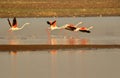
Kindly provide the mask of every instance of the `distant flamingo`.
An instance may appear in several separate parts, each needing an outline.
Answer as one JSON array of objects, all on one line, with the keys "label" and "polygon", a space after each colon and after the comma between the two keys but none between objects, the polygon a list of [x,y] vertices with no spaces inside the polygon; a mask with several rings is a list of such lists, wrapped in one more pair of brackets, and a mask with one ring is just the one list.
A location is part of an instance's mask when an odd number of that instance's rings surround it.
[{"label": "distant flamingo", "polygon": [[8,22],[10,26],[10,27],[9,31],[13,31],[20,30],[24,28],[24,26],[28,25],[30,23],[25,23],[22,27],[18,28],[17,23],[16,17],[14,17],[12,25],[9,19],[8,17]]},{"label": "distant flamingo", "polygon": [[68,24],[65,25],[60,27],[56,26],[56,20],[52,22],[51,21],[47,21],[47,24],[51,25],[50,26],[49,30],[50,29],[51,30],[60,29],[64,29],[71,30],[71,31],[75,30],[78,25],[83,23],[81,22],[80,22],[77,24],[76,25]]},{"label": "distant flamingo", "polygon": [[90,33],[91,31],[90,30],[94,27],[92,26],[88,27],[89,28],[85,27],[78,27],[75,31],[85,32],[86,33]]},{"label": "distant flamingo", "polygon": [[[88,27],[90,28],[84,27],[77,27],[77,25],[74,26],[73,24],[67,24],[61,27],[71,31],[79,31],[88,33],[92,32],[89,30],[93,28],[93,26]],[[79,23],[78,22],[78,24],[79,24]],[[80,24],[81,24],[81,23],[80,22]]]},{"label": "distant flamingo", "polygon": [[60,29],[60,27],[56,26],[56,19],[55,21],[51,22],[53,21],[47,21],[47,24],[51,25],[49,26],[51,27],[47,28],[51,30]]},{"label": "distant flamingo", "polygon": [[75,31],[76,30],[78,25],[82,23],[81,21],[80,23],[79,23],[76,25],[71,24],[67,24],[61,27],[61,29],[67,29],[65,30]]}]

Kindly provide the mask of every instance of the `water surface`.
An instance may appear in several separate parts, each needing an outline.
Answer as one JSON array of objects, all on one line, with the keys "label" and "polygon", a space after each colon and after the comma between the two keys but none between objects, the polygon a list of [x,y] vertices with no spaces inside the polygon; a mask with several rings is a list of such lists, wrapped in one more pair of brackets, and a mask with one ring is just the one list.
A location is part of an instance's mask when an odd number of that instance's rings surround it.
[{"label": "water surface", "polygon": [[[107,49],[108,48],[100,49],[77,49],[71,48],[73,49],[57,49],[59,50],[51,49],[47,50],[31,51],[30,50],[26,51],[0,51],[0,78],[119,78],[120,76],[119,71],[120,73],[120,61],[119,63],[120,55],[120,49],[115,48]],[[0,21],[0,45],[5,44],[16,45],[23,44],[35,44],[33,45],[40,44],[49,44],[53,45],[60,44],[68,44],[73,45],[80,44],[84,45],[91,44],[120,44],[120,30],[119,32],[120,26],[120,18],[118,17],[73,17],[67,18],[69,17],[66,17],[62,18],[17,18],[19,26],[22,26],[24,23],[29,22],[30,24],[23,29],[18,31],[12,32],[8,32],[9,26],[7,20],[7,18],[1,18]],[[49,27],[46,22],[46,21],[50,20],[57,20],[57,26],[61,26],[67,23],[71,23],[75,24],[81,21],[84,23],[79,26],[84,26],[88,27],[90,26],[94,26],[94,28],[92,29],[90,34],[79,32],[73,32],[66,30],[57,30],[49,32],[46,29]],[[12,20],[12,18],[9,19]]]},{"label": "water surface", "polygon": [[32,77],[40,78],[38,77],[47,78],[115,78],[113,77],[118,78],[120,77],[119,71],[120,73],[120,61],[119,63],[120,55],[120,49],[101,49],[81,50],[79,49],[75,50],[72,49],[68,50],[54,50],[36,51],[18,51],[4,52],[0,52],[0,77],[3,78],[34,78]]},{"label": "water surface", "polygon": [[[120,17],[62,17],[64,18],[60,17],[59,18],[55,17],[57,18],[17,18],[19,27],[20,27],[25,23],[27,22],[31,24],[27,26],[23,29],[18,31],[10,32],[8,32],[9,26],[7,20],[7,18],[1,18],[0,21],[0,44],[74,44],[72,45],[77,44],[119,44],[120,42],[120,30],[119,32],[120,26]],[[84,26],[88,27],[90,26],[94,26],[94,28],[92,29],[90,34],[86,33],[78,32],[72,32],[64,29],[62,30],[56,30],[49,32],[48,33],[47,28],[50,26],[45,22],[49,20],[57,20],[57,25],[60,26],[64,25],[68,23],[72,24],[76,24],[81,21],[84,23],[79,26],[79,27]],[[12,18],[9,19],[12,21]]]}]

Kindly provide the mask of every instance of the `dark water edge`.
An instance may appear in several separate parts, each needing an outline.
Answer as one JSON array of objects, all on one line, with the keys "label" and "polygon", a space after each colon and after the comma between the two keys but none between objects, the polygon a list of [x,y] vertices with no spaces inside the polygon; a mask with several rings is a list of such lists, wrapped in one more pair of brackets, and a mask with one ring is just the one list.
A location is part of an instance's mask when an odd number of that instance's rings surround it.
[{"label": "dark water edge", "polygon": [[100,44],[93,44],[89,45],[0,45],[0,51],[30,51],[43,50],[54,49],[58,50],[59,49],[109,49],[118,48],[119,50],[120,46],[120,45],[112,44],[113,45],[102,44],[98,45]]}]

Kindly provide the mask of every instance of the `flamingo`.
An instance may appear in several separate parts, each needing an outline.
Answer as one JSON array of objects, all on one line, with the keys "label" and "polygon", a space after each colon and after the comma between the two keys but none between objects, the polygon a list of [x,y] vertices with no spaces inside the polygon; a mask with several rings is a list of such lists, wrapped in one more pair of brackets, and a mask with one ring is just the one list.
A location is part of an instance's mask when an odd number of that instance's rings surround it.
[{"label": "flamingo", "polygon": [[77,27],[72,24],[67,24],[63,26],[62,25],[61,29],[67,29],[65,30],[75,31]]},{"label": "flamingo", "polygon": [[85,27],[79,27],[74,31],[78,31],[87,33],[91,33],[91,31],[90,30],[94,27],[92,26],[88,27],[89,28]]},{"label": "flamingo", "polygon": [[60,27],[56,26],[56,19],[55,21],[51,22],[53,21],[47,21],[47,24],[51,25],[50,26],[49,30],[50,29],[51,30],[60,29],[64,29],[72,31],[76,31],[74,32],[78,31],[88,33],[92,32],[89,30],[93,28],[93,26],[87,27],[89,28],[85,27],[76,27],[80,24],[82,24],[82,22],[77,23],[76,25],[70,24],[65,24],[65,25]]},{"label": "flamingo", "polygon": [[81,25],[81,22],[76,25],[71,24],[67,24],[61,27],[71,31],[79,31],[88,33],[92,32],[89,30],[93,28],[93,26],[88,27],[90,28],[84,27],[77,27],[80,23]]},{"label": "flamingo", "polygon": [[13,19],[13,23],[11,25],[11,23],[8,17],[8,22],[10,26],[9,32],[10,31],[14,31],[23,29],[26,25],[30,24],[31,23],[26,23],[21,27],[19,28],[17,25],[17,21],[15,16]]},{"label": "flamingo", "polygon": [[51,27],[47,29],[53,30],[58,29],[65,29],[69,30],[74,31],[79,24],[82,24],[82,22],[80,22],[77,24],[76,25],[68,24],[65,25],[60,27],[56,26],[56,19],[55,21],[51,22],[53,21],[47,21],[47,24],[51,25],[49,26]]},{"label": "flamingo", "polygon": [[56,26],[56,20],[52,21],[54,22],[51,21],[47,21],[47,25],[48,24],[51,26],[47,29],[53,30],[58,29],[60,29],[60,27]]}]

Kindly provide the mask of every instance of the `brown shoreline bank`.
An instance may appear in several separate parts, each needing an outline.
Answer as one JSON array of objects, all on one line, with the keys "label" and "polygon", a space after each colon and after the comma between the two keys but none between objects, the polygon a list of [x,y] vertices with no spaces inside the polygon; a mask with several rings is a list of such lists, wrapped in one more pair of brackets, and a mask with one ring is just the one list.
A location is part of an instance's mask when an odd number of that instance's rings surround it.
[{"label": "brown shoreline bank", "polygon": [[116,48],[120,49],[120,45],[116,45],[112,44],[114,45],[101,44],[97,44],[83,45],[49,45],[45,44],[47,45],[43,44],[45,45],[40,44],[42,45],[0,45],[0,51],[30,51],[43,50],[47,50],[51,49],[49,50],[53,49],[58,50],[59,49],[63,49],[61,50],[66,49],[111,49]]},{"label": "brown shoreline bank", "polygon": [[104,0],[68,0],[70,1],[66,0],[9,0],[11,1],[7,0],[1,0],[0,3],[0,16],[1,18],[14,17],[78,17],[95,16],[120,16],[120,1],[118,0],[106,0],[108,1]]},{"label": "brown shoreline bank", "polygon": [[[11,18],[15,17],[20,18],[32,18],[37,17],[35,18],[46,17],[99,17],[114,16],[120,16],[120,8],[101,8],[103,9],[99,8],[96,8],[92,9],[94,8],[89,8],[85,9],[86,11],[83,11],[84,9],[80,8],[76,9],[62,9],[58,10],[60,9],[57,9],[53,10],[55,9],[40,10],[40,8],[37,12],[35,8],[32,12],[32,10],[25,9],[23,9],[21,10],[17,9],[11,10],[13,9],[9,10],[5,11],[7,10],[5,10],[1,12],[2,9],[0,9],[0,18],[6,18],[11,17]],[[26,11],[28,10],[28,12],[26,12]],[[14,12],[14,13],[12,12],[13,10]],[[26,10],[25,12],[24,10],[25,10]]]}]

